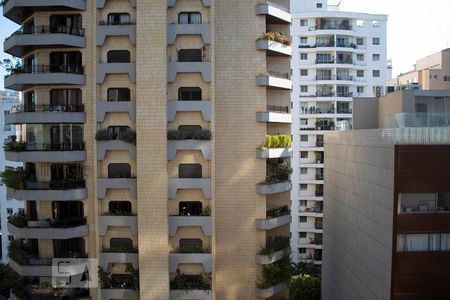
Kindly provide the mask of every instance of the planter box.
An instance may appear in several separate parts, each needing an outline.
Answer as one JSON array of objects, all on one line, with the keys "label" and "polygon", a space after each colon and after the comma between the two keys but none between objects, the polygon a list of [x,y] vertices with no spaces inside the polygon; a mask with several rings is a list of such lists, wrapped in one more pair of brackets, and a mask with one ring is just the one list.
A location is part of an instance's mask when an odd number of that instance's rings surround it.
[{"label": "planter box", "polygon": [[285,181],[287,182],[284,182],[273,184],[268,185],[264,184],[257,184],[256,186],[256,190],[257,194],[264,195],[268,195],[290,191],[292,188],[292,183],[289,181]]},{"label": "planter box", "polygon": [[288,158],[292,157],[293,153],[291,148],[271,148],[273,149],[268,149],[263,151],[259,150],[257,150],[257,158],[267,159],[272,158]]},{"label": "planter box", "polygon": [[256,258],[256,263],[260,265],[266,265],[271,264],[283,258],[288,249],[282,249],[284,250],[277,251],[270,255],[257,255]]},{"label": "planter box", "polygon": [[257,292],[257,296],[264,299],[269,298],[279,293],[288,288],[288,285],[284,282],[267,289],[258,289]]}]

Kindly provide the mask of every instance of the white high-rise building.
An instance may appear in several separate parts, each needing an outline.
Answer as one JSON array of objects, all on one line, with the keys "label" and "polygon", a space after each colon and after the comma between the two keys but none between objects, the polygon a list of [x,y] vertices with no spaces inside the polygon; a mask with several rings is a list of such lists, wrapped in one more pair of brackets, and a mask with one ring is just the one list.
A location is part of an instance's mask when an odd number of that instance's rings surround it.
[{"label": "white high-rise building", "polygon": [[[0,259],[2,264],[7,264],[9,260],[8,257],[8,248],[10,236],[7,225],[8,223],[8,216],[16,213],[21,209],[23,209],[24,203],[7,196],[6,189],[7,189],[5,185],[0,185],[0,221],[1,251]],[[13,107],[19,106],[19,93],[12,91],[5,91],[0,91],[0,149],[3,149],[4,142],[8,137],[16,134],[14,125],[5,125],[5,114],[10,113]],[[4,151],[0,151],[0,171],[3,172],[6,166],[18,167],[22,165],[22,163],[16,163],[5,160],[5,155]]]},{"label": "white high-rise building", "polygon": [[293,187],[291,196],[292,202],[291,244],[294,261],[314,262],[320,266],[322,258],[322,235],[323,213],[323,196],[324,156],[323,133],[332,130],[347,130],[352,128],[352,97],[374,97],[383,95],[388,76],[386,39],[387,16],[339,11],[339,6],[330,5],[327,0],[308,0],[296,1],[292,0],[291,5],[293,16],[291,33],[293,38],[292,70],[293,74],[292,110],[293,122],[292,126],[294,155],[292,163],[293,171],[292,179]]}]

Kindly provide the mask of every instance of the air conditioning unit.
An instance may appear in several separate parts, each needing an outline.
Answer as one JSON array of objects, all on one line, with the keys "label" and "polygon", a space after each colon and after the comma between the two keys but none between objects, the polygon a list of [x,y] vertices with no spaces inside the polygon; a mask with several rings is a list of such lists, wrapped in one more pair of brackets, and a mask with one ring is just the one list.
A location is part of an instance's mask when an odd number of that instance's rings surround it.
[{"label": "air conditioning unit", "polygon": [[381,97],[383,94],[383,87],[379,86],[375,86],[377,87],[374,87],[374,93],[376,97]]}]

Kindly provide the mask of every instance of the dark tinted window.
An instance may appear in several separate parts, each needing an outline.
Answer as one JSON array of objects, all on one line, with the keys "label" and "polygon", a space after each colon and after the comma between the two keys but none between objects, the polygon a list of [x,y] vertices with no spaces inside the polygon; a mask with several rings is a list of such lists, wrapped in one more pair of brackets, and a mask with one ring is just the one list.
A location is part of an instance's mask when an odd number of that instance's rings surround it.
[{"label": "dark tinted window", "polygon": [[198,12],[180,12],[178,16],[178,23],[181,24],[201,24],[202,22],[202,15]]},{"label": "dark tinted window", "polygon": [[133,248],[133,243],[131,239],[127,238],[111,238],[110,241],[110,247],[120,247]]},{"label": "dark tinted window", "polygon": [[130,215],[132,211],[132,207],[130,202],[128,201],[113,201],[109,202],[109,212],[110,214],[121,215]]},{"label": "dark tinted window", "polygon": [[108,16],[107,24],[110,25],[122,25],[129,24],[133,23],[131,21],[130,14],[126,13],[109,13]]},{"label": "dark tinted window", "polygon": [[131,176],[131,167],[129,164],[125,163],[112,163],[108,165],[108,177],[111,178],[130,178]]},{"label": "dark tinted window", "polygon": [[179,215],[184,216],[197,216],[201,215],[202,211],[202,203],[200,202],[180,202],[179,205]]},{"label": "dark tinted window", "polygon": [[180,164],[179,167],[179,178],[202,178],[202,166],[199,164]]},{"label": "dark tinted window", "polygon": [[202,60],[202,50],[200,49],[180,49],[178,52],[178,61],[181,62],[201,62]]},{"label": "dark tinted window", "polygon": [[181,249],[190,247],[188,248],[194,247],[203,248],[203,241],[200,239],[180,239],[179,244]]},{"label": "dark tinted window", "polygon": [[202,100],[202,92],[201,88],[197,87],[180,87],[178,91],[178,100],[181,101],[198,101]]},{"label": "dark tinted window", "polygon": [[111,88],[109,89],[108,90],[108,97],[107,101],[130,101],[131,96],[130,95],[130,89],[128,88]]},{"label": "dark tinted window", "polygon": [[107,57],[107,62],[110,63],[126,63],[130,62],[130,52],[127,50],[112,50],[108,52]]}]

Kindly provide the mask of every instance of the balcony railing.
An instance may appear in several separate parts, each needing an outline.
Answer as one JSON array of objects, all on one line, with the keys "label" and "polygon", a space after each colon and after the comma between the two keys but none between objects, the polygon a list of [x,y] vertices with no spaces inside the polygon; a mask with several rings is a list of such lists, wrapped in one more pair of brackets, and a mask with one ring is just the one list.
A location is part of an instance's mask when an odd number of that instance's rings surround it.
[{"label": "balcony railing", "polygon": [[335,94],[337,95],[335,96],[340,97],[353,97],[353,93],[351,92],[339,92]]},{"label": "balcony railing", "polygon": [[84,112],[84,105],[64,105],[66,104],[56,105],[45,104],[35,105],[27,105],[19,104],[21,105],[16,105],[11,108],[11,113],[35,112]]},{"label": "balcony railing", "polygon": [[352,113],[352,109],[339,109],[338,107],[337,112],[339,114],[350,114]]},{"label": "balcony railing", "polygon": [[17,68],[11,71],[11,74],[7,76],[23,73],[41,74],[50,73],[61,73],[80,74],[84,74],[84,66],[78,65],[50,64],[52,65],[38,65],[30,67],[25,67]]},{"label": "balcony railing", "polygon": [[269,76],[272,76],[278,78],[289,79],[289,73],[287,72],[282,72],[271,70],[267,70],[267,74],[268,72]]},{"label": "balcony railing", "polygon": [[18,143],[14,146],[14,150],[9,150],[13,152],[37,151],[80,151],[85,149],[85,144],[83,143],[72,143],[50,144],[42,144],[28,143],[22,144]]},{"label": "balcony railing", "polygon": [[316,190],[315,192],[315,196],[318,197],[322,197],[324,195],[323,190]]},{"label": "balcony railing", "polygon": [[267,111],[270,112],[276,112],[285,113],[289,113],[289,106],[277,106],[267,105]]},{"label": "balcony railing", "polygon": [[336,64],[353,64],[353,59],[351,58],[346,58],[344,59],[338,59],[336,60]]},{"label": "balcony railing", "polygon": [[333,59],[316,59],[315,62],[317,64],[332,64],[336,61]]},{"label": "balcony railing", "polygon": [[316,80],[321,80],[326,81],[331,80],[348,81],[353,81],[353,76],[347,75],[317,75],[316,78]]},{"label": "balcony railing", "polygon": [[68,228],[80,226],[85,225],[87,224],[87,220],[86,217],[73,217],[75,218],[61,219],[49,219],[37,221],[33,224],[35,226],[29,226],[27,227],[44,228]]},{"label": "balcony railing", "polygon": [[321,221],[316,221],[314,227],[317,229],[323,229],[323,222]]},{"label": "balcony railing", "polygon": [[334,97],[335,95],[334,93],[330,92],[316,92],[315,96],[318,97]]},{"label": "balcony railing", "polygon": [[[316,141],[316,147],[317,147],[321,148],[319,147],[324,147],[324,142],[322,141]],[[315,162],[322,163],[324,162],[322,160],[318,160]]]},{"label": "balcony railing", "polygon": [[324,180],[324,175],[322,174],[316,174],[315,177],[316,180]]},{"label": "balcony railing", "polygon": [[58,181],[42,182],[26,181],[23,189],[28,190],[61,190],[78,189],[85,188],[85,181],[83,180],[62,180]]},{"label": "balcony railing", "polygon": [[351,25],[343,24],[322,24],[320,25],[315,27],[311,27],[315,29],[312,30],[352,30],[352,26]]},{"label": "balcony railing", "polygon": [[101,26],[108,25],[136,25],[136,21],[132,20],[128,20],[130,21],[99,21],[99,25]]},{"label": "balcony railing", "polygon": [[79,36],[84,36],[86,31],[82,28],[78,28],[63,26],[32,26],[34,27],[21,28],[13,33],[12,35],[5,39],[7,40],[12,37],[15,36],[19,35],[36,34],[65,34]]}]

